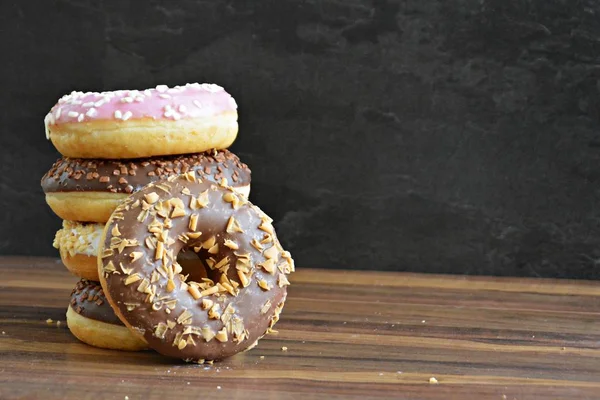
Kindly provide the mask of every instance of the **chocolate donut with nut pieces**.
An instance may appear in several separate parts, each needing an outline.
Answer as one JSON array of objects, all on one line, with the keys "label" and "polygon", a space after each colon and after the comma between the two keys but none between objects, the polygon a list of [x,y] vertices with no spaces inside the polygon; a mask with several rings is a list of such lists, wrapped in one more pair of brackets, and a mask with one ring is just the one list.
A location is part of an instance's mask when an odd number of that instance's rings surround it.
[{"label": "chocolate donut with nut pieces", "polygon": [[[150,184],[128,198],[118,206],[105,227],[98,263],[100,279],[108,300],[121,320],[148,342],[149,346],[164,355],[197,362],[222,359],[253,347],[262,336],[271,332],[283,307],[289,282],[287,277],[294,269],[294,263],[289,253],[281,247],[269,217],[230,188],[216,185],[191,173]],[[175,259],[181,251],[194,251],[206,265],[206,278],[192,278],[193,271],[184,271]]]},{"label": "chocolate donut with nut pieces", "polygon": [[214,182],[230,185],[236,191],[248,197],[250,189],[251,170],[236,155],[227,150],[214,150],[208,152],[184,155],[125,160],[80,159],[60,158],[43,177],[41,183],[48,205],[63,220],[105,223],[120,201],[149,183],[190,171],[195,171],[197,175]]},{"label": "chocolate donut with nut pieces", "polygon": [[71,294],[71,299],[66,314],[67,324],[73,335],[83,342],[92,346],[111,349],[136,351],[147,348],[147,344],[128,329],[117,317],[106,299],[99,283],[83,279],[76,284]]}]

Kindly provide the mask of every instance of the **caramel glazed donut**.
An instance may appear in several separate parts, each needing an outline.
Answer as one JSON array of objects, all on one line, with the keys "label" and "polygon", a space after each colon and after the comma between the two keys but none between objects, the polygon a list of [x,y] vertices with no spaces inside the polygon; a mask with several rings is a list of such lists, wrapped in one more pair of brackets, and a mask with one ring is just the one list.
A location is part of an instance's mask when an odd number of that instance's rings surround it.
[{"label": "caramel glazed donut", "polygon": [[[60,251],[61,258],[66,267],[77,276],[92,280],[98,281],[96,257],[98,253],[98,245],[104,225],[118,204],[131,193],[138,191],[146,184],[182,173],[193,171],[204,179],[225,185],[230,181],[234,190],[247,198],[250,192],[251,170],[235,155],[226,149],[193,155],[175,156],[124,161],[110,160],[59,159],[42,178],[41,185],[46,195],[46,201],[57,215],[64,219],[62,229],[57,232],[53,245]],[[82,223],[73,221],[89,221],[102,223]]]},{"label": "caramel glazed donut", "polygon": [[99,283],[85,280],[81,280],[76,285],[71,294],[70,304],[67,309],[66,317],[68,326],[73,335],[83,342],[98,347],[111,349],[137,351],[147,348],[147,344],[131,332],[116,316],[107,300]]},{"label": "caramel glazed donut", "polygon": [[235,139],[238,131],[236,101],[219,85],[194,83],[170,88],[165,85],[159,85],[155,89],[137,90],[122,90],[111,92],[74,92],[61,98],[44,119],[46,136],[63,156],[77,158],[95,158],[122,159],[203,152],[214,148],[221,149],[229,147]]},{"label": "caramel glazed donut", "polygon": [[[129,197],[118,206],[105,228],[98,261],[100,280],[107,298],[119,318],[160,354],[196,362],[220,359],[253,347],[261,337],[270,332],[278,319],[286,297],[287,275],[294,270],[294,264],[289,252],[283,250],[276,236],[271,219],[258,208],[231,190],[198,178],[192,172],[158,183],[153,183]],[[178,253],[188,250],[195,252],[207,265],[206,271],[184,271],[176,260]]]}]

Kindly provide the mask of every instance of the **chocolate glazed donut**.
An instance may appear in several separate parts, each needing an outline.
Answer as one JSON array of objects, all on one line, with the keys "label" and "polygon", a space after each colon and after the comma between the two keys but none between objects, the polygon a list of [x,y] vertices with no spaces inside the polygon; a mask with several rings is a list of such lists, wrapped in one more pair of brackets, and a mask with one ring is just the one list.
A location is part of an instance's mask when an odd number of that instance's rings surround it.
[{"label": "chocolate glazed donut", "polygon": [[[286,297],[287,275],[294,270],[294,264],[289,252],[283,250],[271,224],[272,220],[259,209],[227,187],[222,187],[196,177],[195,173],[189,173],[150,185],[132,195],[115,210],[105,228],[98,261],[100,279],[108,300],[123,322],[144,337],[150,346],[162,354],[197,362],[220,359],[250,348],[265,334],[270,332],[277,321]],[[207,278],[192,279],[193,271],[185,275],[176,260],[180,251],[194,251],[205,262]]]},{"label": "chocolate glazed donut", "polygon": [[82,279],[72,291],[70,303],[66,314],[67,324],[72,334],[84,343],[97,347],[120,350],[137,351],[147,348],[147,343],[132,332],[123,324],[115,314],[107,300],[99,283]]},{"label": "chocolate glazed donut", "polygon": [[70,306],[76,313],[88,318],[98,321],[123,326],[123,324],[115,314],[106,300],[102,288],[99,283],[82,279],[76,285],[71,294]]},{"label": "chocolate glazed donut", "polygon": [[214,182],[232,186],[234,190],[248,197],[250,188],[251,171],[235,154],[227,150],[215,150],[209,152],[176,156],[155,157],[146,159],[114,160],[65,158],[57,160],[49,171],[42,177],[41,184],[48,204],[60,218],[67,220],[105,223],[120,201],[149,183],[190,171],[195,171],[197,175]]}]

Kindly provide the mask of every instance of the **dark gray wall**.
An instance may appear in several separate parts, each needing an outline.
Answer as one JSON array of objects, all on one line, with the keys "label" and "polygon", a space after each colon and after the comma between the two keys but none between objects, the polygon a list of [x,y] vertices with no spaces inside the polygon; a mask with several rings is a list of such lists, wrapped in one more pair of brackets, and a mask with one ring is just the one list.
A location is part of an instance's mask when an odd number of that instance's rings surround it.
[{"label": "dark gray wall", "polygon": [[144,9],[125,1],[2,1],[2,149],[0,254],[56,255],[50,244],[60,222],[45,205],[38,180],[59,155],[44,138],[42,118],[59,96],[72,90],[108,90],[202,81],[221,83],[239,101],[241,131],[234,150],[253,170],[253,201],[274,217],[279,235],[301,266],[486,274],[599,278],[600,249],[599,170],[600,144],[600,6],[597,0],[464,0],[362,1],[312,0],[147,2]]}]

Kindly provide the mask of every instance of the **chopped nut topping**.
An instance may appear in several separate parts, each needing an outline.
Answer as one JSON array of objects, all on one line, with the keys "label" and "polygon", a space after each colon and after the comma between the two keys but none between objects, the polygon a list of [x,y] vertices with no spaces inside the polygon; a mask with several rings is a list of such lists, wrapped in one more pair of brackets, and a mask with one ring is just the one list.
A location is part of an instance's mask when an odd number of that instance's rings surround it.
[{"label": "chopped nut topping", "polygon": [[237,273],[241,283],[243,287],[247,287],[248,286],[250,282],[248,278],[244,272],[239,270],[238,269]]},{"label": "chopped nut topping", "polygon": [[216,334],[215,333],[210,327],[206,326],[204,326],[201,330],[203,339],[207,342],[209,342],[214,338]]},{"label": "chopped nut topping", "polygon": [[224,245],[229,248],[233,250],[235,250],[239,249],[239,246],[234,241],[227,239],[224,240]]},{"label": "chopped nut topping", "polygon": [[178,345],[181,340],[183,335],[182,332],[178,332],[176,335],[172,344],[174,346],[178,346]]},{"label": "chopped nut topping", "polygon": [[164,247],[163,242],[160,241],[156,243],[155,260],[158,260],[162,258],[164,254]]},{"label": "chopped nut topping", "polygon": [[181,339],[178,344],[177,346],[179,350],[183,350],[187,345],[187,344],[186,340],[182,339]]},{"label": "chopped nut topping", "polygon": [[176,326],[176,322],[175,322],[171,320],[167,320],[167,325],[168,329],[172,329]]},{"label": "chopped nut topping", "polygon": [[154,333],[155,336],[160,339],[164,339],[166,331],[167,331],[167,325],[164,323],[160,322],[155,328]]},{"label": "chopped nut topping", "polygon": [[271,223],[264,221],[262,221],[261,226],[260,224],[258,228],[272,235],[274,232],[273,225],[272,227]]},{"label": "chopped nut topping", "polygon": [[208,206],[209,202],[209,194],[208,189],[206,190],[200,194],[196,200],[196,203],[197,207],[202,208],[204,208]]},{"label": "chopped nut topping", "polygon": [[124,303],[128,312],[130,312],[134,310],[134,309],[140,305],[139,303]]},{"label": "chopped nut topping", "polygon": [[257,282],[259,287],[264,290],[267,291],[271,289],[270,285],[269,284],[266,280],[262,279],[259,279]]},{"label": "chopped nut topping", "polygon": [[242,262],[244,261],[239,259],[237,260],[236,261],[236,270],[241,272],[247,274],[251,271],[251,268],[248,262]]},{"label": "chopped nut topping", "polygon": [[160,184],[156,184],[155,186],[160,189],[166,192],[166,193],[170,193],[170,189],[169,186]]},{"label": "chopped nut topping", "polygon": [[156,192],[152,192],[144,195],[145,200],[148,204],[152,204],[156,203],[159,199],[159,195]]},{"label": "chopped nut topping", "polygon": [[209,299],[203,299],[201,305],[204,310],[211,308],[213,305],[213,301]]},{"label": "chopped nut topping", "polygon": [[185,216],[186,214],[184,209],[179,207],[175,207],[172,212],[171,214],[171,218],[176,218]]},{"label": "chopped nut topping", "polygon": [[145,277],[139,285],[137,289],[138,292],[145,293],[148,288],[150,284],[149,280],[146,278]]},{"label": "chopped nut topping", "polygon": [[156,270],[152,270],[154,271],[152,272],[150,282],[153,283],[157,282],[160,278],[160,277],[157,271]]},{"label": "chopped nut topping", "polygon": [[218,332],[215,336],[215,340],[216,339],[220,342],[226,342],[228,341],[228,337],[227,332],[225,328],[224,328]]},{"label": "chopped nut topping", "polygon": [[[233,296],[236,296],[237,294],[236,290],[235,289],[230,282],[222,282],[217,285],[221,285],[227,292]],[[226,276],[224,273],[222,276]]]},{"label": "chopped nut topping", "polygon": [[232,192],[227,193],[223,195],[223,200],[228,203],[232,204],[233,209],[235,209],[239,208],[240,202],[240,201],[236,194]]},{"label": "chopped nut topping", "polygon": [[102,253],[101,258],[105,258],[109,257],[113,255],[113,250],[109,248],[105,248]]},{"label": "chopped nut topping", "polygon": [[200,292],[196,286],[189,285],[188,287],[188,291],[192,297],[196,300],[197,300],[202,297]]},{"label": "chopped nut topping", "polygon": [[[193,182],[196,180],[196,176],[195,171],[189,171],[184,175],[185,179],[189,182]],[[188,194],[190,193],[186,193],[184,194]],[[186,189],[188,188],[183,188]]]},{"label": "chopped nut topping", "polygon": [[208,312],[208,314],[209,318],[214,319],[219,319],[220,317],[220,305],[217,303],[215,303],[210,309]]},{"label": "chopped nut topping", "polygon": [[215,245],[208,249],[208,253],[211,254],[218,254],[219,252],[219,248],[218,244],[215,244]]},{"label": "chopped nut topping", "polygon": [[203,297],[211,295],[216,293],[220,290],[219,289],[217,286],[213,286],[208,289],[204,290],[200,293],[201,297]]},{"label": "chopped nut topping", "polygon": [[275,246],[273,246],[264,251],[264,256],[269,259],[275,259],[278,255],[279,251],[278,250]]},{"label": "chopped nut topping", "polygon": [[252,239],[251,244],[251,245],[259,251],[262,251],[264,247],[263,248],[262,244],[255,239]]},{"label": "chopped nut topping", "polygon": [[141,258],[143,254],[142,252],[132,252],[128,255],[131,257],[131,262],[134,262]]},{"label": "chopped nut topping", "polygon": [[136,218],[138,222],[144,222],[148,215],[149,215],[149,211],[147,210],[143,210],[138,214],[137,218]]},{"label": "chopped nut topping", "polygon": [[168,279],[166,287],[166,291],[170,293],[171,292],[175,289],[175,284],[173,280],[172,279]]},{"label": "chopped nut topping", "polygon": [[112,261],[109,261],[103,268],[104,273],[112,273],[116,272],[116,269]]},{"label": "chopped nut topping", "polygon": [[173,300],[165,301],[164,303],[167,308],[171,309],[171,310],[175,308],[177,303],[177,299],[171,299]]},{"label": "chopped nut topping", "polygon": [[175,197],[168,200],[168,202],[169,206],[175,208],[180,208],[184,209],[185,207],[183,201],[179,198]]},{"label": "chopped nut topping", "polygon": [[241,261],[249,261],[250,259],[250,253],[242,253],[234,252],[234,255]]},{"label": "chopped nut topping", "polygon": [[195,239],[199,238],[202,234],[202,232],[187,232],[186,234],[189,238],[194,239]]},{"label": "chopped nut topping", "polygon": [[229,263],[229,257],[227,256],[223,258],[216,264],[211,268],[214,269],[220,270],[223,268]]},{"label": "chopped nut topping", "polygon": [[121,232],[119,231],[118,224],[115,224],[111,231],[111,233],[113,236],[117,236],[117,237],[121,235]]},{"label": "chopped nut topping", "polygon": [[155,243],[156,239],[152,237],[147,237],[145,240],[145,245],[150,249],[154,249],[156,248]]},{"label": "chopped nut topping", "polygon": [[188,310],[187,309],[182,312],[182,313],[177,319],[177,323],[185,325],[189,325],[191,322],[193,314]]},{"label": "chopped nut topping", "polygon": [[272,235],[266,233],[265,232],[264,237],[260,242],[261,244],[265,244],[269,243],[273,241],[273,239]]},{"label": "chopped nut topping", "polygon": [[133,272],[134,268],[132,267],[128,268],[123,265],[124,264],[120,262],[119,265],[124,274],[129,275]]},{"label": "chopped nut topping", "polygon": [[231,303],[229,303],[222,313],[220,318],[223,323],[227,324],[235,313],[235,309]]},{"label": "chopped nut topping", "polygon": [[180,274],[182,272],[182,268],[180,264],[176,262],[177,263],[174,263],[172,267],[173,269],[173,273],[176,274]]},{"label": "chopped nut topping", "polygon": [[275,263],[273,259],[268,259],[263,262],[258,264],[257,265],[261,267],[267,272],[273,275],[275,271]]},{"label": "chopped nut topping", "polygon": [[201,244],[204,249],[208,249],[214,246],[216,242],[216,237],[214,236],[212,236]]},{"label": "chopped nut topping", "polygon": [[281,287],[288,285],[290,285],[290,283],[285,274],[281,274],[281,272],[278,277],[278,286]]},{"label": "chopped nut topping", "polygon": [[197,224],[199,215],[195,213],[190,216],[189,224],[188,226],[190,230],[195,232],[197,228]]},{"label": "chopped nut topping", "polygon": [[243,229],[240,226],[237,220],[232,216],[231,216],[228,221],[226,228],[226,232],[231,234],[232,233],[237,232],[244,233]]}]

